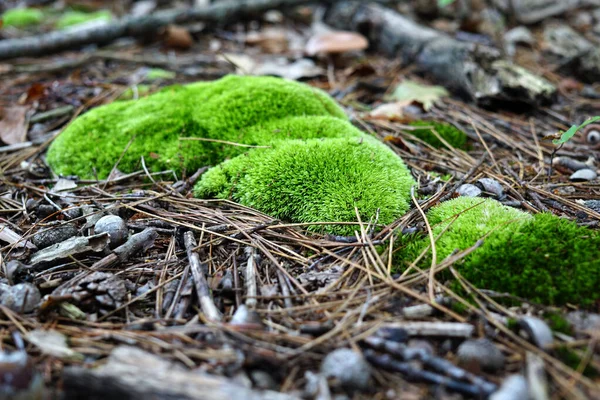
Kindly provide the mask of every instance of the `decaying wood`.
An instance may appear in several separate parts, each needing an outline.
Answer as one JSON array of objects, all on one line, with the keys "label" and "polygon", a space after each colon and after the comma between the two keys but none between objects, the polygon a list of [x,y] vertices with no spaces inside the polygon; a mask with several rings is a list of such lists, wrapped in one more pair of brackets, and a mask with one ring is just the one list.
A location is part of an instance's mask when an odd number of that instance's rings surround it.
[{"label": "decaying wood", "polygon": [[513,15],[518,22],[525,24],[532,24],[551,17],[557,16],[581,7],[595,7],[600,6],[600,0],[509,0],[496,0],[493,2],[503,10]]},{"label": "decaying wood", "polygon": [[468,323],[448,322],[438,322],[416,321],[414,322],[401,322],[385,324],[384,326],[388,328],[402,329],[406,331],[408,335],[415,336],[429,336],[452,337],[458,337],[467,338],[471,337],[474,331],[474,326]]},{"label": "decaying wood", "polygon": [[534,104],[543,104],[551,101],[556,91],[556,87],[545,79],[534,74],[501,58],[500,53],[491,48],[458,41],[436,30],[420,25],[392,10],[375,3],[346,2],[333,5],[326,17],[326,22],[339,29],[358,31],[366,35],[372,46],[394,57],[400,56],[406,64],[415,63],[421,70],[452,90],[482,104],[498,101],[516,101]]},{"label": "decaying wood", "polygon": [[0,43],[0,59],[7,59],[48,54],[89,44],[107,44],[119,38],[130,36],[138,37],[150,34],[168,25],[186,23],[196,21],[223,24],[229,21],[236,20],[276,8],[284,8],[309,3],[311,0],[248,0],[240,1],[232,0],[216,2],[206,7],[200,7],[173,9],[156,12],[151,15],[139,17],[126,17],[113,22],[89,25],[84,27],[74,27],[68,30],[51,32],[43,35],[16,39],[5,40]]},{"label": "decaying wood", "polygon": [[71,367],[64,369],[64,379],[65,399],[99,399],[114,398],[135,400],[141,399],[221,400],[234,399],[261,400],[294,400],[299,398],[294,396],[270,391],[259,391],[250,389],[226,378],[195,372],[188,371],[179,365],[166,360],[137,348],[126,346],[121,346],[114,349],[108,359],[107,363],[98,368],[89,370],[81,367]]},{"label": "decaying wood", "polygon": [[39,251],[32,256],[31,263],[33,265],[54,260],[68,257],[73,255],[91,251],[98,252],[108,247],[110,240],[108,233],[103,233],[101,234],[85,237],[73,237]]},{"label": "decaying wood", "polygon": [[197,245],[192,232],[189,231],[184,234],[184,241],[193,278],[196,291],[201,308],[207,319],[213,321],[220,321],[222,317],[221,313],[216,307],[213,301],[207,281],[198,254],[194,250]]}]

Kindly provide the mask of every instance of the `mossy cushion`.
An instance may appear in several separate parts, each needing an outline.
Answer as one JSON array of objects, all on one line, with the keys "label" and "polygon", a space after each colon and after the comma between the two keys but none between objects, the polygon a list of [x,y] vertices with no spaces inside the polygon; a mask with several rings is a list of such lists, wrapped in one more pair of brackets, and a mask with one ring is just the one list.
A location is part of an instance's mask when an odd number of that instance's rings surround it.
[{"label": "mossy cushion", "polygon": [[[438,261],[451,254],[455,249],[463,250],[471,246],[488,233],[483,245],[470,254],[458,268],[463,277],[476,287],[510,294],[548,305],[564,305],[568,303],[586,307],[592,306],[600,300],[600,234],[569,221],[546,213],[532,215],[504,206],[496,200],[466,197],[461,197],[443,203],[431,209],[427,215],[436,236],[447,229],[436,242]],[[404,259],[414,259],[419,252],[429,244],[428,239],[419,239],[407,246],[404,252]],[[460,289],[459,285],[454,284],[454,289]]]},{"label": "mossy cushion", "polygon": [[[230,198],[279,218],[296,222],[353,222],[357,220],[355,207],[365,223],[378,214],[378,223],[389,223],[407,211],[410,188],[415,182],[402,160],[387,147],[352,126],[341,108],[324,92],[303,84],[272,77],[245,77],[229,76],[213,82],[171,87],[153,95],[134,101],[121,101],[92,110],[76,120],[54,141],[47,154],[47,161],[56,173],[92,177],[105,178],[118,162],[119,171],[131,172],[140,168],[142,156],[147,168],[152,171],[171,169],[177,172],[194,171],[198,168],[231,159],[208,171],[195,189],[195,195],[203,197]],[[333,225],[312,226],[313,230],[351,234],[357,226]]]},{"label": "mossy cushion", "polygon": [[469,258],[461,270],[463,276],[476,286],[509,293],[548,305],[564,305],[568,303],[586,307],[597,305],[600,300],[600,236],[597,232],[579,226],[572,222],[547,213],[537,214],[516,231],[505,230],[497,234]]},{"label": "mossy cushion", "polygon": [[[342,109],[324,92],[304,84],[271,77],[249,77],[229,76],[213,82],[172,87],[150,96],[137,100],[117,102],[96,108],[75,120],[50,146],[47,157],[48,163],[56,173],[64,175],[77,175],[83,178],[106,178],[119,158],[123,155],[118,167],[122,172],[132,172],[141,168],[140,157],[144,157],[146,165],[151,171],[171,169],[177,172],[194,171],[202,166],[215,164],[228,157],[240,154],[247,148],[218,142],[179,140],[183,137],[196,137],[213,140],[255,145],[267,145],[279,138],[275,133],[272,138],[256,129],[246,132],[252,126],[272,120],[295,116],[328,116],[342,120],[347,120]],[[324,126],[325,122],[320,123],[331,136],[336,122],[330,122],[328,131]],[[306,122],[299,121],[300,126],[307,126]],[[301,137],[300,130],[296,129],[296,135]],[[124,152],[131,139],[132,145]],[[311,135],[316,135],[317,130],[313,129]]]},{"label": "mossy cushion", "polygon": [[40,24],[44,17],[43,13],[41,10],[33,8],[15,8],[6,11],[1,15],[2,25],[16,27],[20,28]]},{"label": "mossy cushion", "polygon": [[[415,183],[401,159],[385,146],[372,138],[366,136],[350,138],[295,140],[281,142],[268,151],[253,151],[225,162],[207,172],[195,188],[195,195],[203,197],[231,198],[245,205],[256,208],[276,217],[297,222],[348,222],[357,221],[356,208],[362,221],[366,223],[378,214],[380,223],[387,224],[402,215],[409,207],[408,194]],[[324,231],[341,234],[352,234],[358,227],[354,225],[313,225],[308,228],[314,231]]]}]

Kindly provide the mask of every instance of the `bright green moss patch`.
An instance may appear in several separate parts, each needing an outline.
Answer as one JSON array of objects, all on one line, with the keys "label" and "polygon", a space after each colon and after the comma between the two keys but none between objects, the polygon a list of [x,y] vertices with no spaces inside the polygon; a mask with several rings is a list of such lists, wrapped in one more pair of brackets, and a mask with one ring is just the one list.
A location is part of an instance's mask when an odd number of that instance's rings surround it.
[{"label": "bright green moss patch", "polygon": [[112,14],[107,10],[100,10],[100,11],[85,13],[87,12],[73,11],[69,11],[64,14],[60,17],[56,23],[56,27],[59,29],[63,29],[77,25],[83,24],[92,21],[110,21],[112,18]]},{"label": "bright green moss patch", "polygon": [[149,69],[147,73],[146,72],[145,80],[150,81],[160,80],[163,79],[172,79],[176,77],[176,73],[174,72],[158,68],[151,68],[153,69]]},{"label": "bright green moss patch", "polygon": [[489,233],[506,230],[511,231],[524,222],[531,219],[531,215],[513,208],[507,207],[494,200],[468,197],[460,197],[443,203],[432,208],[427,214],[428,219],[433,228],[434,237],[444,233],[436,243],[438,262],[451,254],[455,250],[465,250]]},{"label": "bright green moss patch", "polygon": [[[316,137],[320,135],[334,137],[338,128],[340,136],[357,135],[357,130],[340,118],[346,119],[343,111],[323,92],[300,83],[269,77],[242,77],[231,76],[212,82],[202,82],[184,86],[174,86],[147,97],[127,102],[118,102],[93,109],[73,122],[51,145],[48,152],[48,162],[55,172],[65,175],[77,175],[83,178],[106,178],[130,141],[134,140],[117,167],[123,172],[132,172],[141,168],[140,160],[143,155],[147,167],[152,171],[171,169],[177,172],[194,171],[202,166],[214,164],[248,150],[235,144],[267,145],[286,135],[278,133],[277,129],[287,132],[288,137]],[[337,121],[315,119],[315,126],[300,118],[279,124],[274,122],[263,130],[252,125],[265,124],[271,120],[294,117],[327,116]],[[179,140],[183,137],[195,137],[232,142],[227,142]]]},{"label": "bright green moss patch", "polygon": [[[477,287],[526,298],[532,301],[548,305],[564,305],[569,303],[585,307],[594,306],[600,299],[600,236],[595,232],[578,226],[574,223],[549,214],[538,214],[534,216],[506,207],[491,199],[462,197],[441,204],[428,212],[428,218],[436,237],[447,227],[447,231],[435,242],[439,261],[452,253],[454,249],[464,250],[489,233],[482,246],[466,258],[458,270],[464,278]],[[429,244],[429,240],[421,239],[406,248],[403,256],[413,260],[419,252]],[[461,290],[457,283],[453,289]]]},{"label": "bright green moss patch", "polygon": [[451,124],[431,121],[415,121],[409,124],[415,127],[424,127],[417,129],[408,132],[434,147],[439,148],[445,147],[444,143],[433,133],[432,128],[446,141],[453,147],[460,149],[464,149],[467,142],[467,137],[465,133],[452,125]]},{"label": "bright green moss patch", "polygon": [[[123,156],[117,168],[124,172],[132,172],[141,168],[140,160],[143,155],[147,167],[152,171],[172,169],[180,171],[186,168],[195,168],[209,160],[204,150],[203,142],[180,142],[178,137],[190,135],[195,129],[190,117],[190,105],[187,96],[183,95],[181,89],[161,92],[138,100],[117,102],[91,110],[76,120],[58,136],[48,150],[47,157],[48,163],[56,173],[64,175],[77,175],[84,178],[106,178],[122,154]],[[130,142],[129,148],[125,151]]]},{"label": "bright green moss patch", "polygon": [[1,18],[4,26],[10,26],[19,28],[24,27],[40,24],[44,17],[42,10],[31,8],[15,8],[7,11],[3,13]]},{"label": "bright green moss patch", "polygon": [[516,231],[503,231],[483,246],[481,250],[474,253],[461,270],[464,277],[478,287],[509,293],[548,305],[563,305],[570,303],[582,306],[594,306],[600,299],[600,237],[596,232],[578,226],[573,222],[544,213],[535,215],[533,219],[524,224]]},{"label": "bright green moss patch", "polygon": [[[312,139],[306,141],[292,140],[279,143],[273,149],[265,151],[252,151],[224,163],[207,172],[195,188],[195,195],[202,197],[232,198],[240,203],[260,210],[278,218],[299,222],[356,222],[355,206],[363,222],[367,222],[379,212],[379,223],[388,224],[408,210],[410,187],[415,183],[406,166],[392,151],[374,139],[366,136],[361,137],[320,140]],[[336,225],[315,225],[308,228],[314,231],[324,231],[340,234],[352,234],[358,226]]]}]

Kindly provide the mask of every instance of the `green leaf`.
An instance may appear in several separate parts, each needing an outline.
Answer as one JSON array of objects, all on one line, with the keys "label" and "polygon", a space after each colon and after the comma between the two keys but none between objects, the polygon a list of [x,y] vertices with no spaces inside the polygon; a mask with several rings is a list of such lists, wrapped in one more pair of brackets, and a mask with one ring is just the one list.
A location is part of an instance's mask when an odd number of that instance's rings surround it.
[{"label": "green leaf", "polygon": [[429,110],[440,98],[450,95],[444,87],[423,85],[413,81],[405,80],[398,85],[390,97],[398,101],[409,101],[421,103],[426,111]]},{"label": "green leaf", "polygon": [[454,3],[455,0],[438,0],[438,7],[443,8],[453,3]]},{"label": "green leaf", "polygon": [[560,139],[553,140],[554,145],[560,145],[565,143],[573,137],[579,130],[592,123],[600,120],[600,116],[596,116],[589,119],[580,125],[574,125],[561,135]]}]

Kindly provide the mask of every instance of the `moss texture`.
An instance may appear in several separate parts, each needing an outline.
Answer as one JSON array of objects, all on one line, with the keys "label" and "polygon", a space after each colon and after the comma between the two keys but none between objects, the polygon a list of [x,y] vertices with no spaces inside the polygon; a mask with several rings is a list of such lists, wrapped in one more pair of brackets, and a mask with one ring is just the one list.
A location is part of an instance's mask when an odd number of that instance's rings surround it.
[{"label": "moss texture", "polygon": [[430,121],[415,121],[409,124],[415,127],[425,127],[420,129],[416,129],[409,132],[410,133],[434,147],[439,148],[445,147],[444,143],[432,132],[432,128],[445,140],[453,147],[460,149],[465,149],[467,142],[467,137],[465,133],[452,125],[445,123]]},{"label": "moss texture", "polygon": [[574,223],[547,213],[535,215],[532,220],[524,224],[516,232],[506,231],[500,232],[479,251],[475,252],[469,259],[462,270],[464,276],[476,286],[506,292],[548,305],[562,305],[570,303],[586,307],[595,305],[600,299],[600,235],[586,228],[580,227]]},{"label": "moss texture", "polygon": [[526,221],[532,218],[530,214],[503,205],[495,200],[469,197],[460,197],[455,199],[444,202],[430,210],[427,214],[429,222],[432,226],[435,237],[444,232],[436,244],[438,260],[441,260],[449,255],[456,249],[465,250],[489,233],[503,231],[512,231]]},{"label": "moss texture", "polygon": [[56,27],[59,29],[63,29],[74,26],[86,23],[92,21],[109,21],[112,19],[112,15],[109,11],[105,10],[101,10],[94,12],[68,11],[61,16],[56,23]]},{"label": "moss texture", "polygon": [[10,26],[19,28],[24,27],[40,24],[44,17],[42,10],[31,8],[18,8],[9,10],[3,13],[1,18],[4,26]]},{"label": "moss texture", "polygon": [[[547,305],[563,305],[570,303],[585,307],[594,306],[600,299],[600,293],[597,289],[600,285],[600,234],[550,214],[537,214],[533,216],[504,206],[495,200],[476,198],[462,197],[441,204],[428,212],[428,218],[436,237],[445,227],[449,228],[436,243],[439,260],[451,254],[454,249],[466,249],[487,233],[491,232],[482,246],[466,258],[459,271],[467,280],[477,287],[508,293]],[[408,245],[403,256],[413,259],[429,242],[425,238]]]},{"label": "moss texture", "polygon": [[[360,137],[329,139],[290,140],[281,142],[268,151],[253,151],[223,163],[207,172],[195,188],[195,195],[203,197],[231,198],[245,205],[256,208],[278,218],[299,222],[348,222],[357,221],[355,206],[363,222],[367,222],[379,212],[379,222],[387,224],[403,214],[409,207],[408,201],[410,188],[415,182],[401,159],[385,146],[374,139],[366,136]],[[323,231],[340,234],[352,234],[358,227],[345,225],[315,225],[308,228],[314,231]]]},{"label": "moss texture", "polygon": [[[240,154],[248,148],[216,142],[180,140],[181,137],[195,137],[254,145],[268,145],[284,136],[277,133],[277,124],[272,125],[272,137],[259,128],[250,129],[254,125],[285,117],[302,116],[332,116],[340,121],[319,121],[319,127],[306,130],[308,138],[318,136],[320,132],[333,137],[336,126],[345,125],[348,136],[353,128],[343,122],[346,118],[340,107],[322,91],[303,84],[271,77],[250,77],[228,76],[218,81],[171,87],[153,95],[137,100],[117,102],[93,109],[73,122],[50,146],[47,157],[49,164],[55,172],[65,175],[78,175],[83,178],[106,178],[122,153],[123,157],[118,166],[120,171],[129,172],[140,169],[140,157],[144,157],[146,164],[151,171],[171,169],[177,172],[194,171],[202,166],[215,164],[226,158]],[[286,131],[301,137],[304,129],[291,129],[294,123],[280,124]],[[297,119],[300,128],[310,125],[306,120]],[[131,146],[123,153],[128,144],[133,139]],[[100,144],[103,151],[97,151]]]},{"label": "moss texture", "polygon": [[[202,197],[230,198],[279,218],[296,222],[356,222],[355,206],[365,223],[378,214],[380,223],[389,223],[407,211],[410,188],[415,183],[407,167],[389,148],[352,126],[339,106],[324,92],[306,85],[277,78],[228,76],[217,81],[170,87],[156,94],[133,101],[121,101],[92,110],[76,120],[56,139],[49,149],[46,159],[54,171],[61,174],[105,178],[121,156],[118,170],[129,172],[139,169],[141,156],[150,170],[194,171],[200,167],[226,161],[208,171],[195,188],[195,195]],[[351,235],[356,226],[332,224],[313,226],[312,230]],[[186,137],[204,140],[180,140]]]}]

